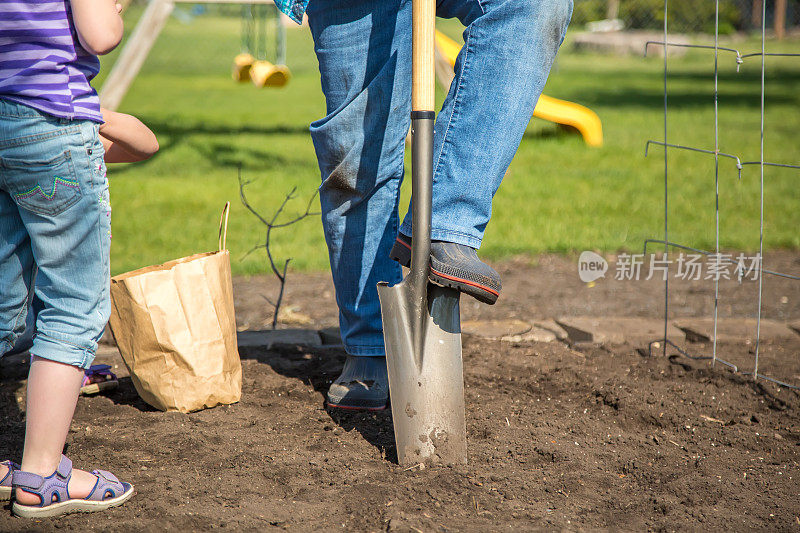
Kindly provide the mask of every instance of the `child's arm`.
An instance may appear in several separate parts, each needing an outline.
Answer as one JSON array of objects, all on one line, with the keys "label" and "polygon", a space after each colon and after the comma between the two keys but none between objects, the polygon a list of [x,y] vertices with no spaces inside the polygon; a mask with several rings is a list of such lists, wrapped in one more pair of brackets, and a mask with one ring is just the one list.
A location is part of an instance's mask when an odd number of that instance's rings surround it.
[{"label": "child's arm", "polygon": [[123,35],[123,21],[119,14],[119,9],[115,0],[70,0],[72,9],[72,16],[81,45],[85,50],[94,55],[104,55],[113,50],[119,43]]},{"label": "child's arm", "polygon": [[100,134],[105,150],[105,162],[110,163],[119,163],[141,161],[149,158],[159,150],[158,142],[153,132],[135,117],[101,108],[102,115],[105,122],[100,128]]}]

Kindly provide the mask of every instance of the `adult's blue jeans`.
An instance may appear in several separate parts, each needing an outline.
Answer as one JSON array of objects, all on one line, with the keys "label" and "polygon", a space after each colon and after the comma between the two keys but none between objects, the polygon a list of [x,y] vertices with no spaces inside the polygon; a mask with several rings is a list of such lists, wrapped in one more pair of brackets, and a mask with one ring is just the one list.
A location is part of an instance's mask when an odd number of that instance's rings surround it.
[{"label": "adult's blue jeans", "polygon": [[[310,127],[322,178],[320,190],[322,217],[340,314],[340,327],[347,353],[359,356],[385,355],[377,287],[378,281],[399,282],[402,268],[388,257],[398,231],[411,236],[410,213],[400,226],[398,211],[400,185],[404,172],[404,142],[410,126],[411,66],[411,0],[311,0],[307,12],[319,65],[328,114]],[[458,19],[465,25],[464,45],[457,59],[454,78],[435,124],[432,238],[479,248],[491,214],[492,200],[515,153],[541,93],[571,17],[572,0],[442,0],[437,3],[437,16]]]},{"label": "adult's blue jeans", "polygon": [[[109,289],[110,215],[109,193],[103,160],[104,151],[98,135],[98,124],[88,121],[73,121],[50,116],[24,105],[0,99],[0,355],[23,348],[26,323],[29,335],[35,319],[35,331],[30,352],[39,357],[83,368],[90,367],[110,313]],[[35,295],[37,313],[29,311]]]}]

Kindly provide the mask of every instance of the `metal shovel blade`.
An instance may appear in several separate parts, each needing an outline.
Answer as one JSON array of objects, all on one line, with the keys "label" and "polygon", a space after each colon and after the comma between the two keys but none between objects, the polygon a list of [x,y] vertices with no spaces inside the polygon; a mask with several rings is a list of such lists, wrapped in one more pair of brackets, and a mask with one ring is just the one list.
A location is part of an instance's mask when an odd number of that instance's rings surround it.
[{"label": "metal shovel blade", "polygon": [[403,465],[430,462],[450,464],[466,463],[466,432],[458,292],[429,284],[431,240],[434,126],[434,64],[435,0],[412,0],[412,94],[411,132],[412,158],[412,227],[411,268],[405,279],[396,285],[377,284],[382,316],[393,421],[399,463]]},{"label": "metal shovel blade", "polygon": [[413,286],[412,279],[406,278],[403,282],[391,287],[384,283],[379,284],[378,290],[382,312],[393,421],[399,464],[404,465],[423,463],[465,464],[467,460],[462,358],[460,329],[459,292],[429,284],[427,288],[427,305],[420,309],[415,305],[420,299]]}]

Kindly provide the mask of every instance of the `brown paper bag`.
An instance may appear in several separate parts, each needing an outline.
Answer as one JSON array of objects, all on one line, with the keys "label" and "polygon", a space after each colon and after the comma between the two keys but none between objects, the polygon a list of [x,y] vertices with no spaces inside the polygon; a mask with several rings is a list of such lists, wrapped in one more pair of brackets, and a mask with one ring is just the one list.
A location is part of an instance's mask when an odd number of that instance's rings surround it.
[{"label": "brown paper bag", "polygon": [[241,393],[242,370],[238,352],[229,253],[225,247],[229,202],[225,206],[220,222],[219,251],[199,254],[115,276],[111,281],[111,298],[112,306],[110,325],[120,351],[138,393],[147,403],[160,410],[187,412],[239,401]]}]

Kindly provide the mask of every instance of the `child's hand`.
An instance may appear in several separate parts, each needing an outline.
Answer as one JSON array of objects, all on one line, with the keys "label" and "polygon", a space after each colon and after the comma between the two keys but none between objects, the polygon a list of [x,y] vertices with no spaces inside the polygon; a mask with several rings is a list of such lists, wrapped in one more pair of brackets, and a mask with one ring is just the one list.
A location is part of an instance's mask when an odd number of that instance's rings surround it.
[{"label": "child's hand", "polygon": [[117,163],[141,161],[149,158],[157,152],[159,148],[158,142],[152,131],[136,118],[130,115],[114,112],[100,108],[105,122],[100,128],[100,134],[105,150],[105,162],[110,163]]},{"label": "child's hand", "polygon": [[113,0],[70,0],[72,11],[72,16],[78,35],[81,46],[92,55],[104,55],[113,50],[119,43],[123,34],[123,22],[119,14],[122,6]]}]

